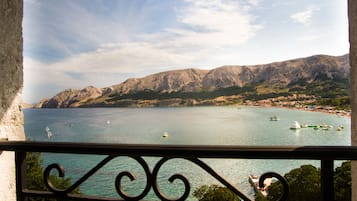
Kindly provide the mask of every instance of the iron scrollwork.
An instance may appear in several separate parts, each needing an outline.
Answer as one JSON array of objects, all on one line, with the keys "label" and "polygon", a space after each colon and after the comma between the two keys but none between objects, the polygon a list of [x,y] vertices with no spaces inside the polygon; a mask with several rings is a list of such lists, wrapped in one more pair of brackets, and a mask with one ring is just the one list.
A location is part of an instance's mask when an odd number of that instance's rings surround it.
[{"label": "iron scrollwork", "polygon": [[62,177],[66,176],[65,175],[64,167],[58,164],[52,164],[46,167],[45,171],[44,172],[44,181],[47,188],[52,192],[56,194],[59,194],[64,195],[68,194],[78,187],[85,181],[101,168],[110,161],[116,157],[111,155],[104,159],[88,172],[81,178],[67,189],[59,189],[54,186],[50,180],[50,174],[52,170],[52,169],[56,169],[59,175],[57,176]]},{"label": "iron scrollwork", "polygon": [[136,179],[136,176],[130,172],[129,171],[125,171],[118,174],[115,181],[115,186],[118,193],[123,199],[128,200],[140,200],[144,198],[148,193],[150,190],[151,186],[151,182],[152,178],[149,166],[148,165],[144,159],[140,157],[131,157],[135,160],[141,165],[145,172],[146,176],[146,183],[145,187],[143,191],[140,195],[136,196],[131,196],[124,192],[124,191],[122,188],[121,182],[122,178],[127,177],[132,181]]},{"label": "iron scrollwork", "polygon": [[[163,164],[173,158],[162,158],[162,159],[158,161],[153,170],[153,188],[155,193],[161,200],[168,201],[173,201],[176,199],[170,199],[168,198],[161,192],[157,182],[157,179],[159,170]],[[174,174],[169,178],[169,182],[173,183],[176,179],[180,180],[184,183],[185,189],[183,195],[177,199],[176,198],[177,201],[186,200],[186,199],[189,195],[190,191],[190,185],[188,179],[184,176],[180,174]]]},{"label": "iron scrollwork", "polygon": [[262,188],[264,187],[264,180],[268,178],[273,178],[273,177],[277,179],[281,182],[283,189],[283,190],[282,194],[278,200],[279,201],[283,201],[287,200],[289,192],[289,188],[287,180],[284,177],[277,173],[273,172],[268,172],[263,174],[262,174],[259,179],[259,187]]},{"label": "iron scrollwork", "polygon": [[[115,187],[118,194],[125,200],[142,200],[149,192],[152,187],[156,195],[160,200],[169,201],[179,201],[186,200],[189,196],[191,188],[189,180],[181,174],[174,174],[167,180],[172,183],[176,180],[180,180],[184,186],[184,193],[178,198],[173,199],[168,197],[163,193],[160,190],[158,183],[158,176],[160,168],[168,161],[175,158],[162,158],[155,164],[152,173],[146,161],[141,157],[130,157],[140,164],[144,171],[146,176],[146,182],[145,187],[139,195],[135,196],[128,195],[122,188],[122,180],[125,176],[132,181],[136,180],[136,176],[132,173],[128,171],[119,172],[115,180]],[[64,168],[58,164],[52,164],[47,167],[44,172],[44,181],[47,188],[53,193],[62,196],[66,196],[79,186],[107,163],[120,155],[109,155],[87,173],[67,189],[58,189],[50,182],[50,174],[52,170],[57,170],[58,176],[63,177],[65,176]],[[208,165],[198,158],[183,158],[195,164],[207,172],[244,201],[252,201],[249,197],[236,188],[216,172]],[[279,200],[280,201],[286,200],[289,192],[288,184],[283,176],[273,172],[269,172],[262,175],[259,180],[259,186],[263,188],[265,179],[273,177],[277,179],[282,183],[283,187],[282,195]]]}]

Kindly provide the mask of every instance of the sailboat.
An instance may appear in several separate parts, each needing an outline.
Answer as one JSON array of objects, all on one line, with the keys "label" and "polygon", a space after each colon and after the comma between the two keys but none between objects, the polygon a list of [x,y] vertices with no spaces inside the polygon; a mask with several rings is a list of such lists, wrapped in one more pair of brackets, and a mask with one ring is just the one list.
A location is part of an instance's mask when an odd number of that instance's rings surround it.
[{"label": "sailboat", "polygon": [[48,139],[52,139],[51,138],[53,135],[49,127],[47,125],[45,129],[47,134]]},{"label": "sailboat", "polygon": [[295,121],[294,122],[291,126],[290,129],[294,130],[302,128],[301,127],[301,126],[299,122]]}]

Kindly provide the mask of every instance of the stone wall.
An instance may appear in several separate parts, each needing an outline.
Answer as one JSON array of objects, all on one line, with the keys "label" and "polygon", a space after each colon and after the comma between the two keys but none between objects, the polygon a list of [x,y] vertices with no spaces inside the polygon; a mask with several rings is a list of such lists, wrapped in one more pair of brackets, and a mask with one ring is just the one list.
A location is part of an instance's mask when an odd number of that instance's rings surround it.
[{"label": "stone wall", "polygon": [[[22,0],[1,0],[0,3],[0,140],[24,140],[23,117],[21,106],[21,93],[23,84],[22,47],[22,25],[23,5]],[[16,201],[16,194],[14,152],[0,152],[0,187],[0,200],[12,201]]]},{"label": "stone wall", "polygon": [[[351,125],[351,137],[352,145],[357,146],[357,0],[349,0],[348,4],[349,26],[349,30],[350,52],[351,75],[351,102],[352,106]],[[357,161],[352,163],[352,200],[357,201]]]}]

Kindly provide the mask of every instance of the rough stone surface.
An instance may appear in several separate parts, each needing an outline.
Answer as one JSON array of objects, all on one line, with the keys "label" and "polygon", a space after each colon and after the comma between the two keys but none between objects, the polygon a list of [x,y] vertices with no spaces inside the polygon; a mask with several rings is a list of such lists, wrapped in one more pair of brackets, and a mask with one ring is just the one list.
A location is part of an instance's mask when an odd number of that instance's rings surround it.
[{"label": "rough stone surface", "polygon": [[[22,0],[1,0],[0,3],[0,81],[0,140],[24,140],[23,115],[21,105],[21,94],[23,83],[23,69],[22,65],[23,61],[22,56],[22,26],[23,4]],[[15,201],[16,199],[15,161],[13,152],[0,152],[0,185],[0,200]]]},{"label": "rough stone surface", "polygon": [[[352,93],[351,102],[352,106],[351,125],[351,137],[352,145],[357,146],[357,36],[357,1],[349,0],[348,8],[349,10],[349,20],[350,52],[351,74],[351,95]],[[357,161],[352,163],[352,200],[357,201]]]},{"label": "rough stone surface", "polygon": [[[357,146],[357,1],[353,0],[349,0],[348,4],[349,22],[349,30],[350,52],[351,75],[351,95],[352,93],[351,102],[352,106],[351,125],[351,137],[352,145]],[[357,201],[357,161],[352,162],[352,200]]]}]

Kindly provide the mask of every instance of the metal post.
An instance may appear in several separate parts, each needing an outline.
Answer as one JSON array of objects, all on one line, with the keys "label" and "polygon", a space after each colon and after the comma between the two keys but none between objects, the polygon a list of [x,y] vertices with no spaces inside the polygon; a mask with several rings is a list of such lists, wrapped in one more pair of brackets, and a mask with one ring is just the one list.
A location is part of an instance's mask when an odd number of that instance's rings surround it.
[{"label": "metal post", "polygon": [[20,201],[26,201],[27,199],[23,192],[23,191],[26,187],[26,164],[25,160],[26,156],[26,152],[17,152],[16,150],[15,154],[16,178],[16,184],[17,200]]},{"label": "metal post", "polygon": [[334,201],[334,165],[333,160],[321,160],[321,197],[323,201]]}]

